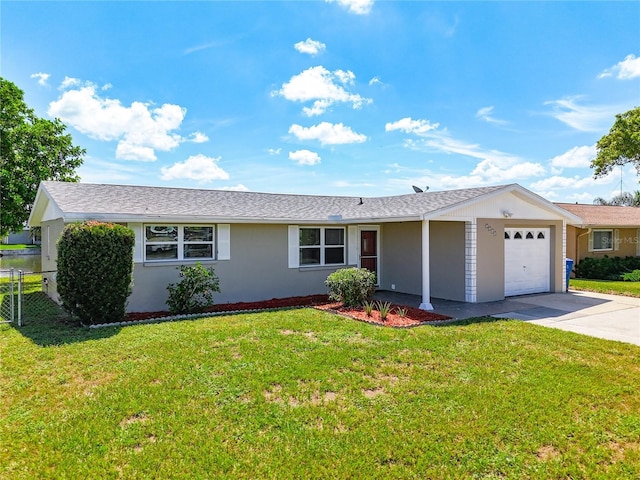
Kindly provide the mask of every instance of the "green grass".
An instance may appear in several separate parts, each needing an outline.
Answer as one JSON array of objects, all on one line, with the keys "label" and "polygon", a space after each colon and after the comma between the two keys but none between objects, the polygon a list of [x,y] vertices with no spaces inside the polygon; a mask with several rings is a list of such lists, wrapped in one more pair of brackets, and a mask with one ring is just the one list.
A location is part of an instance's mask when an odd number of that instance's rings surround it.
[{"label": "green grass", "polygon": [[[62,318],[67,316],[65,312],[42,291],[42,274],[24,274],[23,279],[22,291],[23,295],[22,316],[24,323],[55,318]],[[0,280],[0,321],[6,321],[10,320],[10,296],[11,292],[10,287],[9,278],[3,276]],[[14,287],[14,298],[17,303],[17,283]],[[17,309],[13,314],[17,316]],[[17,281],[17,272],[15,277]]]},{"label": "green grass", "polygon": [[589,291],[599,293],[621,295],[635,297],[640,297],[640,282],[631,282],[617,281],[599,280],[577,279],[570,279],[570,288],[577,290]]},{"label": "green grass", "polygon": [[515,321],[472,320],[459,325],[401,330],[373,326],[311,309],[303,309],[104,329],[86,330],[64,323],[32,322],[19,330],[7,325],[0,326],[0,478],[419,478],[636,479],[640,477],[640,348]]},{"label": "green grass", "polygon": [[5,244],[0,244],[0,251],[5,250],[13,250],[34,249],[38,249],[41,247],[38,245],[16,244],[7,245]]}]

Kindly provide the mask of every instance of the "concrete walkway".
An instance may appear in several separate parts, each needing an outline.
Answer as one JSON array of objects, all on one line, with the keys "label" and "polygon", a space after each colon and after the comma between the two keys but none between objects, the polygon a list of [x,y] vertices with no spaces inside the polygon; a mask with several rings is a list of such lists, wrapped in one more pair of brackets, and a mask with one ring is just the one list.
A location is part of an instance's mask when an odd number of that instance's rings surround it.
[{"label": "concrete walkway", "polygon": [[[627,297],[578,291],[570,291],[566,293],[537,294],[513,297],[500,301],[474,304],[436,299],[432,299],[434,312],[460,319],[485,316],[492,316],[496,318],[509,318],[611,340],[615,340],[640,345],[640,298]],[[420,297],[392,292],[382,291],[376,293],[375,299],[416,307],[420,304]]]}]

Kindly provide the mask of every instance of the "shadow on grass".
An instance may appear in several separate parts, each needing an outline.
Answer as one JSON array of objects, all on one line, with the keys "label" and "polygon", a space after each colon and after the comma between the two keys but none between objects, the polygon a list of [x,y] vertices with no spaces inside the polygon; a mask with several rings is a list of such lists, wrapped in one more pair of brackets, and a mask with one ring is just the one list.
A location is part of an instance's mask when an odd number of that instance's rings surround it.
[{"label": "shadow on grass", "polygon": [[[120,331],[120,327],[93,329],[84,328],[78,321],[71,318],[68,313],[41,291],[23,294],[22,321],[22,327],[17,327],[17,320],[10,324],[17,332],[40,346],[48,346],[61,345],[105,338],[115,335]],[[5,295],[2,299],[2,311],[7,311],[10,307],[10,295]]]},{"label": "shadow on grass", "polygon": [[473,317],[465,319],[454,320],[450,322],[439,324],[433,325],[433,327],[440,328],[451,327],[466,326],[474,324],[487,323],[492,323],[500,321],[505,321],[506,319],[502,318],[498,318],[490,316],[483,316],[479,317]]}]

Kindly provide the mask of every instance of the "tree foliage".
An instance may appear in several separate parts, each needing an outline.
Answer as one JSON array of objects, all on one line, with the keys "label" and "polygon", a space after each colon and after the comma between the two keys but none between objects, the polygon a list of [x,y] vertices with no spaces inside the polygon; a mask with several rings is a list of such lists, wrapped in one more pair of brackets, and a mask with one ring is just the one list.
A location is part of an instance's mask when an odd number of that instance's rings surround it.
[{"label": "tree foliage", "polygon": [[597,178],[605,176],[616,166],[624,165],[630,163],[634,165],[640,175],[640,106],[621,114],[616,115],[616,120],[610,131],[597,142],[597,157],[591,161],[591,168],[594,168],[594,177]]},{"label": "tree foliage", "polygon": [[634,193],[624,192],[620,194],[615,196],[611,199],[607,200],[601,197],[595,198],[593,203],[596,205],[615,206],[625,206],[640,207],[640,191],[635,191]]},{"label": "tree foliage", "polygon": [[75,171],[82,163],[85,150],[72,144],[71,135],[65,133],[66,126],[58,119],[50,120],[39,118],[23,100],[23,91],[11,82],[0,76],[0,236],[4,236],[14,230],[21,230],[29,215],[40,182],[46,180],[79,181]]}]

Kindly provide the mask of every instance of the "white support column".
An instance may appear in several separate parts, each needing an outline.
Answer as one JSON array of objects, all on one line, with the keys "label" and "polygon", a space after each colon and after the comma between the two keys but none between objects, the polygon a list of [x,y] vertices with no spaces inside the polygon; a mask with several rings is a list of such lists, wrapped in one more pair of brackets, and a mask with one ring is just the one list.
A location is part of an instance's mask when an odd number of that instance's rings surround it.
[{"label": "white support column", "polygon": [[477,303],[477,221],[475,218],[471,221],[465,222],[465,301],[471,303]]},{"label": "white support column", "polygon": [[430,235],[429,220],[422,220],[422,269],[422,302],[419,307],[422,310],[432,310],[434,309],[430,301]]}]

